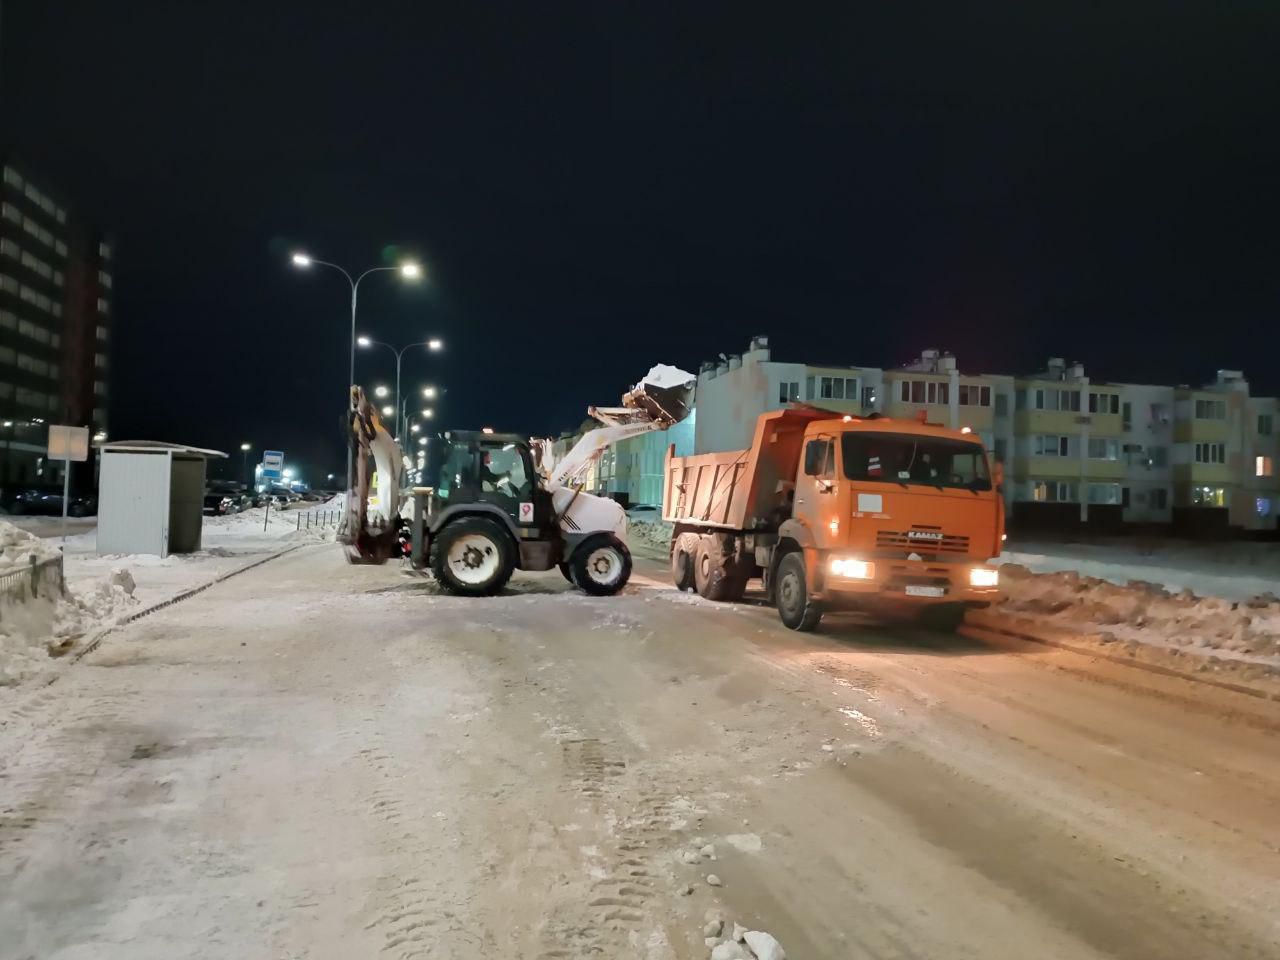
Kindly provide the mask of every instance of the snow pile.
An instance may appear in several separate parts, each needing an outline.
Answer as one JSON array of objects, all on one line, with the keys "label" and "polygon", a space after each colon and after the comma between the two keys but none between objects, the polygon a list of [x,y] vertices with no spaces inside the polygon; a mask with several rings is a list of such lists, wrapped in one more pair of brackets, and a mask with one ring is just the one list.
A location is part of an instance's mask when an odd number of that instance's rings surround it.
[{"label": "snow pile", "polygon": [[[50,658],[66,651],[84,634],[113,622],[121,612],[137,604],[133,596],[135,582],[131,571],[117,567],[105,575],[60,594],[50,589],[41,590],[36,597],[6,592],[0,602],[0,685],[14,684],[50,667]],[[54,542],[40,539],[0,520],[0,573],[29,568],[33,554],[38,562],[59,559],[61,552]]]},{"label": "snow pile", "polygon": [[33,555],[37,563],[58,558],[61,552],[55,544],[42,540],[6,521],[0,521],[0,573],[6,573],[18,568],[29,567]]},{"label": "snow pile", "polygon": [[1241,661],[1280,667],[1280,599],[1268,591],[1245,600],[1198,596],[1188,588],[1174,592],[1157,583],[1133,579],[1122,585],[1073,571],[1037,574],[1018,564],[1005,563],[1001,568],[1002,601],[998,608],[999,612],[1029,615],[1052,626],[1096,635],[1103,642],[1132,642]]},{"label": "snow pile", "polygon": [[663,521],[637,520],[628,522],[628,536],[631,540],[665,548],[669,546],[672,534],[672,525]]}]

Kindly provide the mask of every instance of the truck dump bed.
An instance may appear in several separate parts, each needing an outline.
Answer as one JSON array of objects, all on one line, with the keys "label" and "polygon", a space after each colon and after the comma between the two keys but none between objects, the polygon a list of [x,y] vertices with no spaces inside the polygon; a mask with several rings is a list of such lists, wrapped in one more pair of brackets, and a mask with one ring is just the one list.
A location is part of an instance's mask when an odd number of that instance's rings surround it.
[{"label": "truck dump bed", "polygon": [[794,483],[805,429],[811,421],[838,418],[839,413],[799,405],[763,415],[758,420],[752,445],[748,449],[677,457],[673,455],[674,447],[668,449],[665,467],[663,506],[663,517],[666,521],[741,530],[772,526],[771,515],[787,501],[787,491]]}]

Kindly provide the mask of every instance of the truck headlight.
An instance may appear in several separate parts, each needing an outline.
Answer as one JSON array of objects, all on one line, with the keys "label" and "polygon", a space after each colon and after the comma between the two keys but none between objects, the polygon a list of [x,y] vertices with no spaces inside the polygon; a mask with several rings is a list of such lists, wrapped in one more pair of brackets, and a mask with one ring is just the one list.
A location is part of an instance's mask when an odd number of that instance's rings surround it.
[{"label": "truck headlight", "polygon": [[874,563],[852,558],[836,557],[829,562],[829,571],[833,576],[854,579],[872,579],[874,575]]},{"label": "truck headlight", "polygon": [[993,568],[982,568],[980,567],[971,569],[969,578],[971,587],[984,587],[988,588],[998,586],[998,570]]}]

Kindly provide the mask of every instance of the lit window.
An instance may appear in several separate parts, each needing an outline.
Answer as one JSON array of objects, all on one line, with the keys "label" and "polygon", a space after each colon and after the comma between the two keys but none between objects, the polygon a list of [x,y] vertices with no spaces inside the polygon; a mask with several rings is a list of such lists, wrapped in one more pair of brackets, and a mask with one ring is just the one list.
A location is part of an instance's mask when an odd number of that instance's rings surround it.
[{"label": "lit window", "polygon": [[1211,507],[1226,507],[1226,492],[1224,487],[1192,486],[1192,502],[1194,506]]},{"label": "lit window", "polygon": [[14,294],[19,293],[19,285],[16,279],[8,275],[0,274],[0,290]]},{"label": "lit window", "polygon": [[1063,503],[1076,502],[1076,490],[1074,482],[1062,481],[1040,481],[1032,485],[1032,499],[1038,502]]},{"label": "lit window", "polygon": [[99,297],[97,300],[97,307],[100,313],[106,314],[109,313],[109,303],[105,298]]},{"label": "lit window", "polygon": [[102,325],[98,325],[96,328],[96,333],[97,339],[105,341],[108,339],[108,329]]},{"label": "lit window", "polygon": [[1256,500],[1256,512],[1259,517],[1267,517],[1271,515],[1272,506],[1271,499],[1266,497],[1258,497]]},{"label": "lit window", "polygon": [[2,254],[19,260],[21,256],[21,249],[16,243],[9,239],[0,239],[0,254]]},{"label": "lit window", "polygon": [[99,270],[98,273],[98,279],[100,284],[107,289],[111,289],[112,285],[112,279],[110,274],[105,271]]},{"label": "lit window", "polygon": [[5,201],[0,207],[0,216],[15,223],[22,223],[22,218],[21,213],[16,206]]},{"label": "lit window", "polygon": [[61,271],[55,270],[53,272],[53,280],[54,284],[60,287],[64,285],[64,277]]},{"label": "lit window", "polygon": [[11,167],[5,165],[3,173],[4,182],[12,185],[20,189],[22,188],[24,183],[23,179],[17,171]]},{"label": "lit window", "polygon": [[65,256],[67,253],[67,248],[65,242],[56,239],[53,245],[56,253],[61,256]]},{"label": "lit window", "polygon": [[1269,456],[1256,456],[1255,475],[1258,477],[1272,477],[1274,474],[1274,465],[1273,458]]},{"label": "lit window", "polygon": [[100,241],[98,247],[98,253],[100,258],[104,259],[110,259],[112,255],[112,250],[110,245],[104,241]]}]

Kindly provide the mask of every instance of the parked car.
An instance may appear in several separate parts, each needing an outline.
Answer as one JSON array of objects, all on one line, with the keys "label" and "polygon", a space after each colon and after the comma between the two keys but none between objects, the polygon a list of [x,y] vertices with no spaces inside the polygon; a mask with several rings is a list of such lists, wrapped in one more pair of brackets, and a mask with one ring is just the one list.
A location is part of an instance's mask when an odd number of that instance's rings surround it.
[{"label": "parked car", "polygon": [[[63,495],[61,490],[48,490],[37,488],[30,488],[19,491],[8,504],[8,512],[16,515],[27,514],[60,516],[63,511]],[[67,510],[68,515],[75,517],[91,516],[97,513],[97,499],[95,494],[72,494]]]},{"label": "parked car", "polygon": [[232,498],[226,494],[214,491],[206,493],[204,497],[203,514],[210,516],[222,516],[231,512]]},{"label": "parked car", "polygon": [[661,520],[662,514],[661,506],[649,504],[636,504],[626,508],[626,513],[629,520],[634,521],[638,520],[651,521],[656,521]]}]

